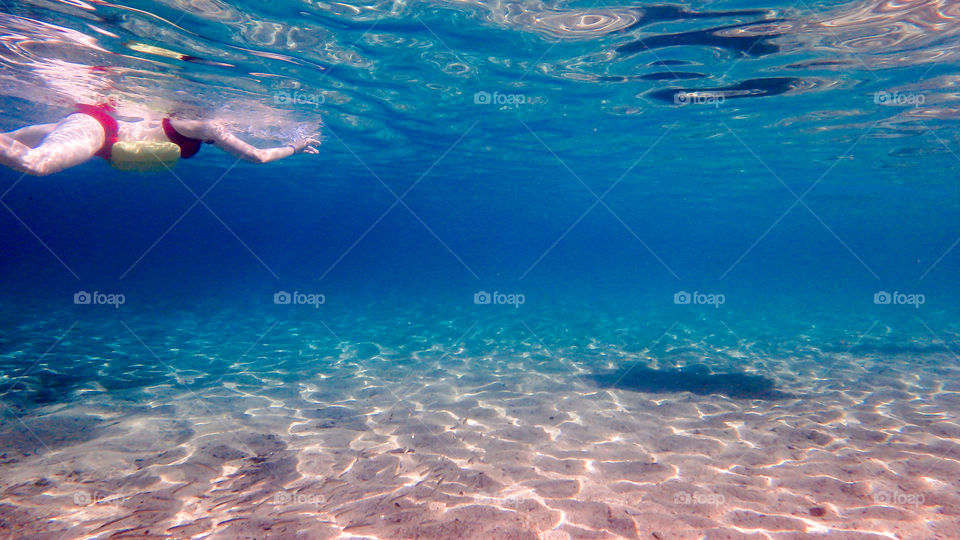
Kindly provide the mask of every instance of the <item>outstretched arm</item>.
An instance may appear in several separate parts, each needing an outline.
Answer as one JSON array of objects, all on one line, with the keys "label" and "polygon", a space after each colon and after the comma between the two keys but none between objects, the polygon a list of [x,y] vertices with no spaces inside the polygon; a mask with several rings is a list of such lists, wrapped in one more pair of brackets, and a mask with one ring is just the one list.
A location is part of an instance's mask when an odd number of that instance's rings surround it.
[{"label": "outstretched arm", "polygon": [[187,137],[205,140],[213,140],[216,146],[236,157],[253,163],[266,163],[285,158],[297,153],[319,153],[314,145],[319,145],[320,141],[314,138],[309,138],[281,147],[262,149],[253,146],[239,139],[218,123],[193,120],[183,120],[171,119],[171,124],[176,131]]}]

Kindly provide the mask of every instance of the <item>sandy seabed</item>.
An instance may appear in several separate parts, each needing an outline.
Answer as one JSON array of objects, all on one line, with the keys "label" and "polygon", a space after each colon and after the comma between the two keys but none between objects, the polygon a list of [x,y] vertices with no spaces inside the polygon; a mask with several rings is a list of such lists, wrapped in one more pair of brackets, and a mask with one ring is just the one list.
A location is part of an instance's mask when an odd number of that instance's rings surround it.
[{"label": "sandy seabed", "polygon": [[[687,347],[662,350],[659,354],[610,354],[594,346],[551,345],[544,327],[507,347],[498,346],[494,327],[452,328],[441,341],[414,327],[406,344],[350,341],[323,343],[307,337],[329,329],[326,324],[282,325],[245,354],[240,346],[216,373],[217,339],[199,336],[192,341],[132,323],[101,343],[112,351],[137,349],[120,359],[81,351],[82,339],[54,348],[16,388],[41,390],[55,374],[84,368],[100,375],[75,382],[66,401],[50,399],[38,404],[9,391],[0,411],[0,537],[40,539],[111,538],[483,538],[801,539],[960,538],[960,363],[947,350],[877,354],[847,352],[738,358],[739,370],[766,374],[796,398],[754,400],[676,392],[648,393],[598,387],[583,376],[593,369],[620,366],[632,361],[678,366],[698,354]],[[179,320],[177,327],[195,335],[200,326]],[[82,367],[67,367],[72,356],[87,358]],[[205,328],[222,334],[229,324]]]}]

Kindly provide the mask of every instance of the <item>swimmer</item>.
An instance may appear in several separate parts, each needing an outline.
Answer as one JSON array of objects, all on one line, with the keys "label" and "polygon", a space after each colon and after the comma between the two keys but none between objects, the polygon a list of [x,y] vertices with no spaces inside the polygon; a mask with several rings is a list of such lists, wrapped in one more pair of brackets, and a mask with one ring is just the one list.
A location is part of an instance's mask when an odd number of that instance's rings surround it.
[{"label": "swimmer", "polygon": [[21,172],[36,176],[46,176],[81,164],[94,157],[102,157],[117,169],[125,171],[160,171],[173,166],[178,160],[193,157],[204,143],[213,145],[240,159],[255,163],[268,163],[300,153],[318,154],[319,139],[311,137],[280,147],[261,149],[244,142],[216,122],[170,118],[150,121],[128,122],[115,119],[112,107],[105,105],[79,105],[76,111],[58,123],[30,126],[0,135],[0,164]]}]

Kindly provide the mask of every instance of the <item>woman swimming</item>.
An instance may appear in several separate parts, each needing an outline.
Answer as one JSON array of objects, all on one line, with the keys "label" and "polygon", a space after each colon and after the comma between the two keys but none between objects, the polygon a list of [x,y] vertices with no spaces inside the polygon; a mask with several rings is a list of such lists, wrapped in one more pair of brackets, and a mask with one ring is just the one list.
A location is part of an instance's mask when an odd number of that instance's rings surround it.
[{"label": "woman swimming", "polygon": [[75,112],[58,123],[30,126],[0,135],[0,164],[30,175],[46,176],[83,163],[96,156],[106,159],[113,166],[124,171],[155,171],[171,167],[180,159],[186,159],[195,155],[203,143],[212,144],[238,158],[255,163],[267,163],[299,153],[317,154],[320,141],[311,137],[281,147],[261,149],[242,141],[217,122],[168,118],[128,122],[115,119],[112,107],[105,105],[80,105]]}]

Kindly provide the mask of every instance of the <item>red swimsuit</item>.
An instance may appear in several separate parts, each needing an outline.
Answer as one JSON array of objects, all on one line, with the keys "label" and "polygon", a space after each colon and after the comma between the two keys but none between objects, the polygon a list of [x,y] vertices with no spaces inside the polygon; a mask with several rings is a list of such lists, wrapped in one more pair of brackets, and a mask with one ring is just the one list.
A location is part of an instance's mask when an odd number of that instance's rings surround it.
[{"label": "red swimsuit", "polygon": [[[113,107],[107,104],[94,105],[80,104],[77,108],[76,113],[88,115],[100,123],[104,131],[104,144],[94,155],[110,161],[112,147],[118,140],[119,126],[117,120],[111,115],[114,111]],[[165,134],[170,141],[180,147],[182,160],[190,158],[199,152],[201,145],[204,141],[187,137],[176,131],[168,118],[164,118],[161,123]]]},{"label": "red swimsuit", "polygon": [[119,128],[117,120],[112,115],[113,107],[107,104],[96,105],[80,104],[77,107],[76,113],[88,115],[100,123],[104,131],[104,143],[101,147],[94,155],[110,161],[112,147],[118,140],[118,134]]},{"label": "red swimsuit", "polygon": [[192,157],[198,153],[204,141],[187,137],[176,131],[167,117],[162,120],[162,125],[164,132],[169,140],[180,147],[182,159],[187,159]]}]

